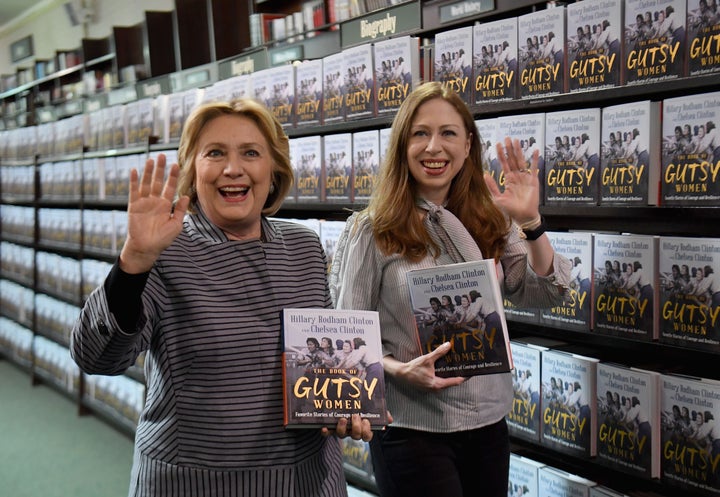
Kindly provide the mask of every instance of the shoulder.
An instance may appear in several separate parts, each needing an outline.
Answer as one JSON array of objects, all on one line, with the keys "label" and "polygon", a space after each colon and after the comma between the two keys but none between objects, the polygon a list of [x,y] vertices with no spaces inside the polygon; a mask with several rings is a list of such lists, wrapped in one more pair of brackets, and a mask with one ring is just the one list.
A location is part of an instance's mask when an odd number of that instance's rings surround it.
[{"label": "shoulder", "polygon": [[309,226],[299,222],[276,218],[268,219],[268,220],[275,234],[281,236],[287,240],[301,240],[305,241],[310,240],[319,240],[319,235],[314,229]]}]

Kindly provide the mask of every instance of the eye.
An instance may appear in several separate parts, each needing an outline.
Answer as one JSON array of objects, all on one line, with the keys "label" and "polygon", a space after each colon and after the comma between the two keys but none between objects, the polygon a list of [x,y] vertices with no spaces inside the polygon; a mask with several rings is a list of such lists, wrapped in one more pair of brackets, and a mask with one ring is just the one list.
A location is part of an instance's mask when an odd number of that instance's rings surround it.
[{"label": "eye", "polygon": [[218,148],[213,148],[211,149],[206,151],[204,155],[205,157],[210,158],[219,158],[225,156],[224,151]]},{"label": "eye", "polygon": [[423,136],[427,136],[427,132],[425,130],[419,129],[414,131],[413,130],[412,136],[423,137]]},{"label": "eye", "polygon": [[443,136],[456,136],[457,134],[454,130],[448,129],[447,129],[442,132]]},{"label": "eye", "polygon": [[260,156],[260,152],[254,149],[248,149],[245,151],[245,155],[251,157],[258,157]]}]

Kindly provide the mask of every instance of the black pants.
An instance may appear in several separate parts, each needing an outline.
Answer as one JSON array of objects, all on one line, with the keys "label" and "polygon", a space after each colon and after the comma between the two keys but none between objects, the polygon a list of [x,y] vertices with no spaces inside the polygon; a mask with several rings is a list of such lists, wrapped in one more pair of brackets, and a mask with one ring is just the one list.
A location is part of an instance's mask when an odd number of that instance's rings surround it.
[{"label": "black pants", "polygon": [[510,447],[506,421],[502,420],[492,425],[471,431],[443,434],[423,432],[409,429],[388,427],[385,431],[376,432],[370,443],[374,472],[381,497],[507,497]]}]

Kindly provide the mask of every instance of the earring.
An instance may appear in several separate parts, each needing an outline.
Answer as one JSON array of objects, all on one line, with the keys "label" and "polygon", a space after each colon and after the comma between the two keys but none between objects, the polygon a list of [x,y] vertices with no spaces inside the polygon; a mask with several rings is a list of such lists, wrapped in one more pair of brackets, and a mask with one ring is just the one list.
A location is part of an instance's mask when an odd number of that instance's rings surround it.
[{"label": "earring", "polygon": [[271,183],[271,185],[269,189],[269,194],[273,194],[275,191],[275,184],[273,183]]}]

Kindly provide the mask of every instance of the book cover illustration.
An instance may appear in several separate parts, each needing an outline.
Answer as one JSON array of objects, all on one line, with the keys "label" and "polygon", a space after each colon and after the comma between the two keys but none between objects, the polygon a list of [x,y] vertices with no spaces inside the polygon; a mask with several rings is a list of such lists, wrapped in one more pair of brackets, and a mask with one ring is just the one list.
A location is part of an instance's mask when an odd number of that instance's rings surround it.
[{"label": "book cover illustration", "polygon": [[717,40],[720,36],[720,10],[718,10],[717,0],[687,0],[687,43],[688,51],[687,55],[689,76],[693,76],[712,73],[720,71],[720,45]]},{"label": "book cover illustration", "polygon": [[624,25],[624,34],[625,84],[629,85],[673,79],[684,76],[686,32],[686,0],[625,0]]},{"label": "book cover illustration", "polygon": [[684,347],[716,352],[720,351],[720,239],[661,236],[659,241],[660,317],[660,341]]},{"label": "book cover illustration", "polygon": [[294,169],[298,202],[319,202],[322,198],[322,184],[321,186],[323,155],[322,136],[316,135],[294,138],[294,144],[292,162]]},{"label": "book cover illustration", "polygon": [[284,413],[286,428],[301,428],[319,426],[334,426],[340,417],[348,417],[356,413],[369,420],[372,426],[381,427],[387,424],[384,377],[380,336],[379,318],[376,311],[358,311],[327,309],[287,309],[283,310],[283,377],[285,393]]},{"label": "book cover illustration", "polygon": [[352,147],[353,153],[353,177],[352,202],[365,202],[369,201],[370,196],[373,191],[379,172],[379,134],[378,130],[369,130],[352,133],[353,143]]},{"label": "book cover illustration", "polygon": [[472,104],[473,87],[472,80],[473,26],[467,26],[437,33],[435,36],[433,80],[440,82],[443,86],[451,89],[460,95],[467,104]]},{"label": "book cover illustration", "polygon": [[513,366],[508,333],[494,260],[480,260],[407,271],[407,278],[420,346],[424,355],[446,342],[450,342],[451,350],[435,362],[436,375],[441,377],[462,376],[508,372]]},{"label": "book cover illustration", "polygon": [[596,452],[597,407],[595,401],[596,393],[596,375],[597,359],[568,352],[551,349],[543,352],[541,358],[541,444],[563,453],[579,457],[594,457]]},{"label": "book cover illustration", "polygon": [[543,350],[547,350],[547,348],[515,340],[511,340],[511,346],[514,366],[513,387],[513,404],[510,412],[506,417],[509,433],[515,437],[536,442],[540,442],[540,389],[541,367],[541,355]]},{"label": "book cover illustration", "polygon": [[285,128],[294,126],[295,108],[295,66],[291,65],[283,65],[267,69],[267,81],[268,89],[264,93],[265,105],[272,113],[281,125]]},{"label": "book cover illustration", "polygon": [[648,341],[654,340],[658,334],[658,303],[659,295],[656,275],[657,271],[657,238],[649,235],[615,235],[597,233],[594,238],[593,265],[593,331],[597,333]]},{"label": "book cover illustration", "polygon": [[322,59],[302,61],[296,68],[296,125],[299,127],[305,125],[319,125],[322,121],[322,107],[323,97],[322,84],[323,78]]},{"label": "book cover illustration", "polygon": [[538,486],[539,469],[545,465],[538,461],[517,454],[511,453],[510,458],[508,490],[508,497],[513,497],[517,496],[524,497],[540,497]]},{"label": "book cover illustration", "polygon": [[717,437],[717,419],[720,419],[720,385],[717,381],[680,375],[664,374],[661,378],[661,451],[662,479],[670,485],[709,495],[718,495],[720,491],[720,441]]},{"label": "book cover illustration", "polygon": [[326,124],[345,120],[345,101],[343,91],[343,79],[344,57],[343,52],[340,52],[323,57],[323,101],[322,105],[323,111],[323,123]]},{"label": "book cover illustration", "polygon": [[555,307],[539,310],[542,323],[558,329],[566,329],[576,331],[590,331],[592,306],[592,274],[593,260],[592,256],[593,242],[592,234],[585,232],[558,232],[550,231],[547,235],[556,253],[563,255],[572,263],[569,299]]},{"label": "book cover illustration", "polygon": [[373,44],[367,43],[355,47],[346,49],[341,52],[344,60],[343,85],[343,90],[345,101],[345,111],[346,119],[360,119],[375,116],[375,85],[373,55]]},{"label": "book cover illustration", "polygon": [[599,197],[600,151],[601,123],[601,109],[597,107],[581,109],[550,112],[545,114],[545,168],[544,201],[545,205],[566,205],[573,204],[594,205],[598,203]]},{"label": "book cover illustration", "polygon": [[[545,173],[546,165],[545,161],[546,113],[541,113],[501,116],[496,118],[496,141],[504,145],[505,138],[518,139],[522,148],[525,159],[526,167],[530,167],[532,156],[537,150],[538,158],[537,174],[540,186],[540,198],[542,203],[545,195]],[[496,177],[502,190],[504,190],[505,178],[496,153],[494,159],[490,162],[492,174]]]},{"label": "book cover illustration", "polygon": [[600,182],[600,205],[656,205],[658,201],[660,178],[660,160],[661,108],[660,103],[647,100],[602,108]]},{"label": "book cover illustration", "polygon": [[324,174],[324,200],[331,202],[350,202],[352,193],[351,180],[353,171],[352,154],[352,133],[339,133],[341,134],[325,135],[323,138],[323,158],[324,164],[323,168]]},{"label": "book cover illustration", "polygon": [[233,76],[227,80],[228,84],[227,88],[228,92],[227,99],[230,100],[241,98],[248,98],[252,96],[252,75],[248,74],[243,74],[241,75]]},{"label": "book cover illustration", "polygon": [[627,367],[621,365],[600,362],[597,369],[597,404],[598,408],[597,457],[599,463],[631,475],[648,479],[660,477],[660,416],[659,373]]},{"label": "book cover illustration", "polygon": [[548,466],[544,466],[538,470],[538,485],[539,489],[538,496],[547,497],[589,497],[591,488],[595,486],[595,482],[590,480],[554,467]]},{"label": "book cover illustration", "polygon": [[661,187],[662,201],[663,205],[706,206],[717,206],[720,199],[720,132],[717,127],[720,122],[720,92],[715,92],[665,99],[663,103],[662,130],[662,180]]},{"label": "book cover illustration", "polygon": [[566,16],[565,7],[556,7],[518,16],[519,93],[521,98],[530,98],[551,96],[565,92],[566,80],[566,57],[565,46]]},{"label": "book cover illustration", "polygon": [[474,103],[479,104],[486,102],[492,102],[513,100],[517,98],[518,52],[517,17],[513,17],[491,22],[475,24],[473,28],[473,57]]},{"label": "book cover illustration", "polygon": [[419,41],[417,37],[403,36],[374,43],[375,81],[376,108],[378,116],[396,112],[409,93],[418,85],[420,80],[419,57]]},{"label": "book cover illustration", "polygon": [[567,5],[568,82],[569,91],[574,92],[614,87],[620,84],[623,64],[621,51],[622,47],[622,0],[586,0]]}]

